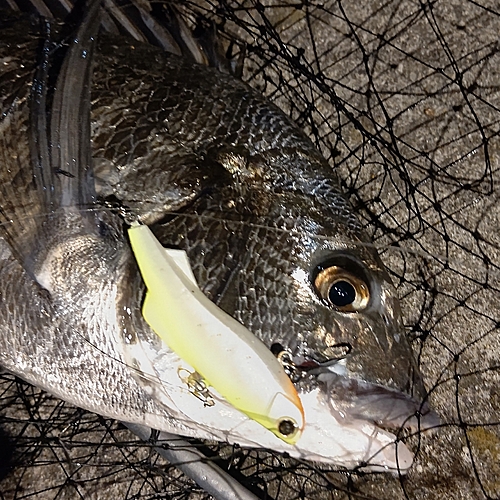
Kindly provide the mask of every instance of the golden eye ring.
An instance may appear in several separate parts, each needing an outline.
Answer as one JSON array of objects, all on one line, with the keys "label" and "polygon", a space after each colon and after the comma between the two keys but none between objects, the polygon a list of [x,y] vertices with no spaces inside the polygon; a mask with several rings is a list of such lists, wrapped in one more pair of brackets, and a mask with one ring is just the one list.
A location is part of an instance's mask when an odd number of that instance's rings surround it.
[{"label": "golden eye ring", "polygon": [[319,271],[314,279],[314,286],[319,297],[329,305],[340,311],[347,312],[358,312],[364,310],[368,305],[370,298],[370,293],[368,285],[361,279],[350,272],[338,266],[329,266]]}]

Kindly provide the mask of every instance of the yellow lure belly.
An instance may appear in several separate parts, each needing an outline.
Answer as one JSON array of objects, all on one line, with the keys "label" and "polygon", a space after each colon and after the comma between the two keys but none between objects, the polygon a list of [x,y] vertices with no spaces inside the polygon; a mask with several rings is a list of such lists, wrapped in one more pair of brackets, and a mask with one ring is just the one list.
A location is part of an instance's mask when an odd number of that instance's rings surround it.
[{"label": "yellow lure belly", "polygon": [[146,225],[135,224],[128,231],[131,245],[147,290],[143,306],[143,317],[160,338],[181,358],[192,366],[203,378],[207,384],[211,386],[236,408],[274,433],[277,437],[290,444],[297,443],[304,426],[304,411],[295,387],[279,362],[267,347],[244,326],[226,313],[206,297],[196,284],[184,252],[165,249]]}]

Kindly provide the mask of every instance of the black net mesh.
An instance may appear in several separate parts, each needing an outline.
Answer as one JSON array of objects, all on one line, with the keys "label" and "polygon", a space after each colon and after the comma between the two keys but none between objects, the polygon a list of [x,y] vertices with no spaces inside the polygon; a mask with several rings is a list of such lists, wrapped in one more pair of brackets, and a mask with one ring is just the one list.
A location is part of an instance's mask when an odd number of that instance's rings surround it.
[{"label": "black net mesh", "polygon": [[[325,2],[220,2],[185,4],[187,12],[197,12],[216,22],[223,37],[247,42],[247,53],[243,78],[279,105],[305,129],[338,172],[344,188],[389,269],[401,298],[404,317],[432,403],[442,419],[442,426],[432,434],[419,432],[408,440],[416,454],[415,465],[405,477],[334,470],[326,466],[292,460],[276,454],[194,443],[261,498],[299,499],[467,499],[500,498],[500,357],[499,202],[500,56],[499,52],[500,8],[495,1],[440,0],[434,1],[393,0],[366,2],[331,1]],[[121,498],[125,499],[208,498],[205,493],[119,424],[72,407],[20,381],[5,373],[0,378],[1,467],[5,477],[0,484],[0,499]]]}]

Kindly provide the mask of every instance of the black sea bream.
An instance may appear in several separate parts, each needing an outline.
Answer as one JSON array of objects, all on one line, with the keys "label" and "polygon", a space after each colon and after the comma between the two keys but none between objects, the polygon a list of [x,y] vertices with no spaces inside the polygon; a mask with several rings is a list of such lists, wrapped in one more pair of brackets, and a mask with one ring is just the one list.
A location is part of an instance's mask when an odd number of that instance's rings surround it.
[{"label": "black sea bream", "polygon": [[[274,449],[297,457],[351,467],[366,463],[370,468],[408,469],[413,454],[386,429],[432,427],[438,420],[426,405],[424,388],[403,328],[396,293],[379,258],[339,189],[335,173],[302,131],[286,115],[257,92],[231,76],[139,43],[101,33],[94,51],[91,22],[83,23],[76,36],[68,37],[68,28],[12,16],[0,22],[0,155],[2,238],[0,250],[0,325],[0,364],[20,377],[80,407],[125,421],[179,434]],[[158,338],[141,315],[145,287],[129,244],[127,230],[130,219],[148,224],[164,247],[185,250],[199,287],[212,301],[247,328],[276,355],[294,383],[304,407],[305,425],[297,444],[286,443],[226,402]],[[237,368],[239,360],[221,356],[212,363]]]}]

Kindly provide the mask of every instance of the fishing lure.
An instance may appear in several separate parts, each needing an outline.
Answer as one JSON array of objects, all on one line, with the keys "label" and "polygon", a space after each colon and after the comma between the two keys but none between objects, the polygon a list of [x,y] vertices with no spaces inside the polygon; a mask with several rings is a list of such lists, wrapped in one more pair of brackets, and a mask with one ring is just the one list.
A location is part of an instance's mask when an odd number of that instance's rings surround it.
[{"label": "fishing lure", "polygon": [[142,312],[146,321],[161,339],[178,355],[198,372],[204,381],[236,408],[265,427],[286,443],[295,444],[300,437],[304,424],[304,410],[296,389],[280,363],[266,346],[246,328],[205,296],[198,286],[193,275],[185,251],[165,249],[147,226],[135,223],[128,230],[131,245],[147,290]]}]

